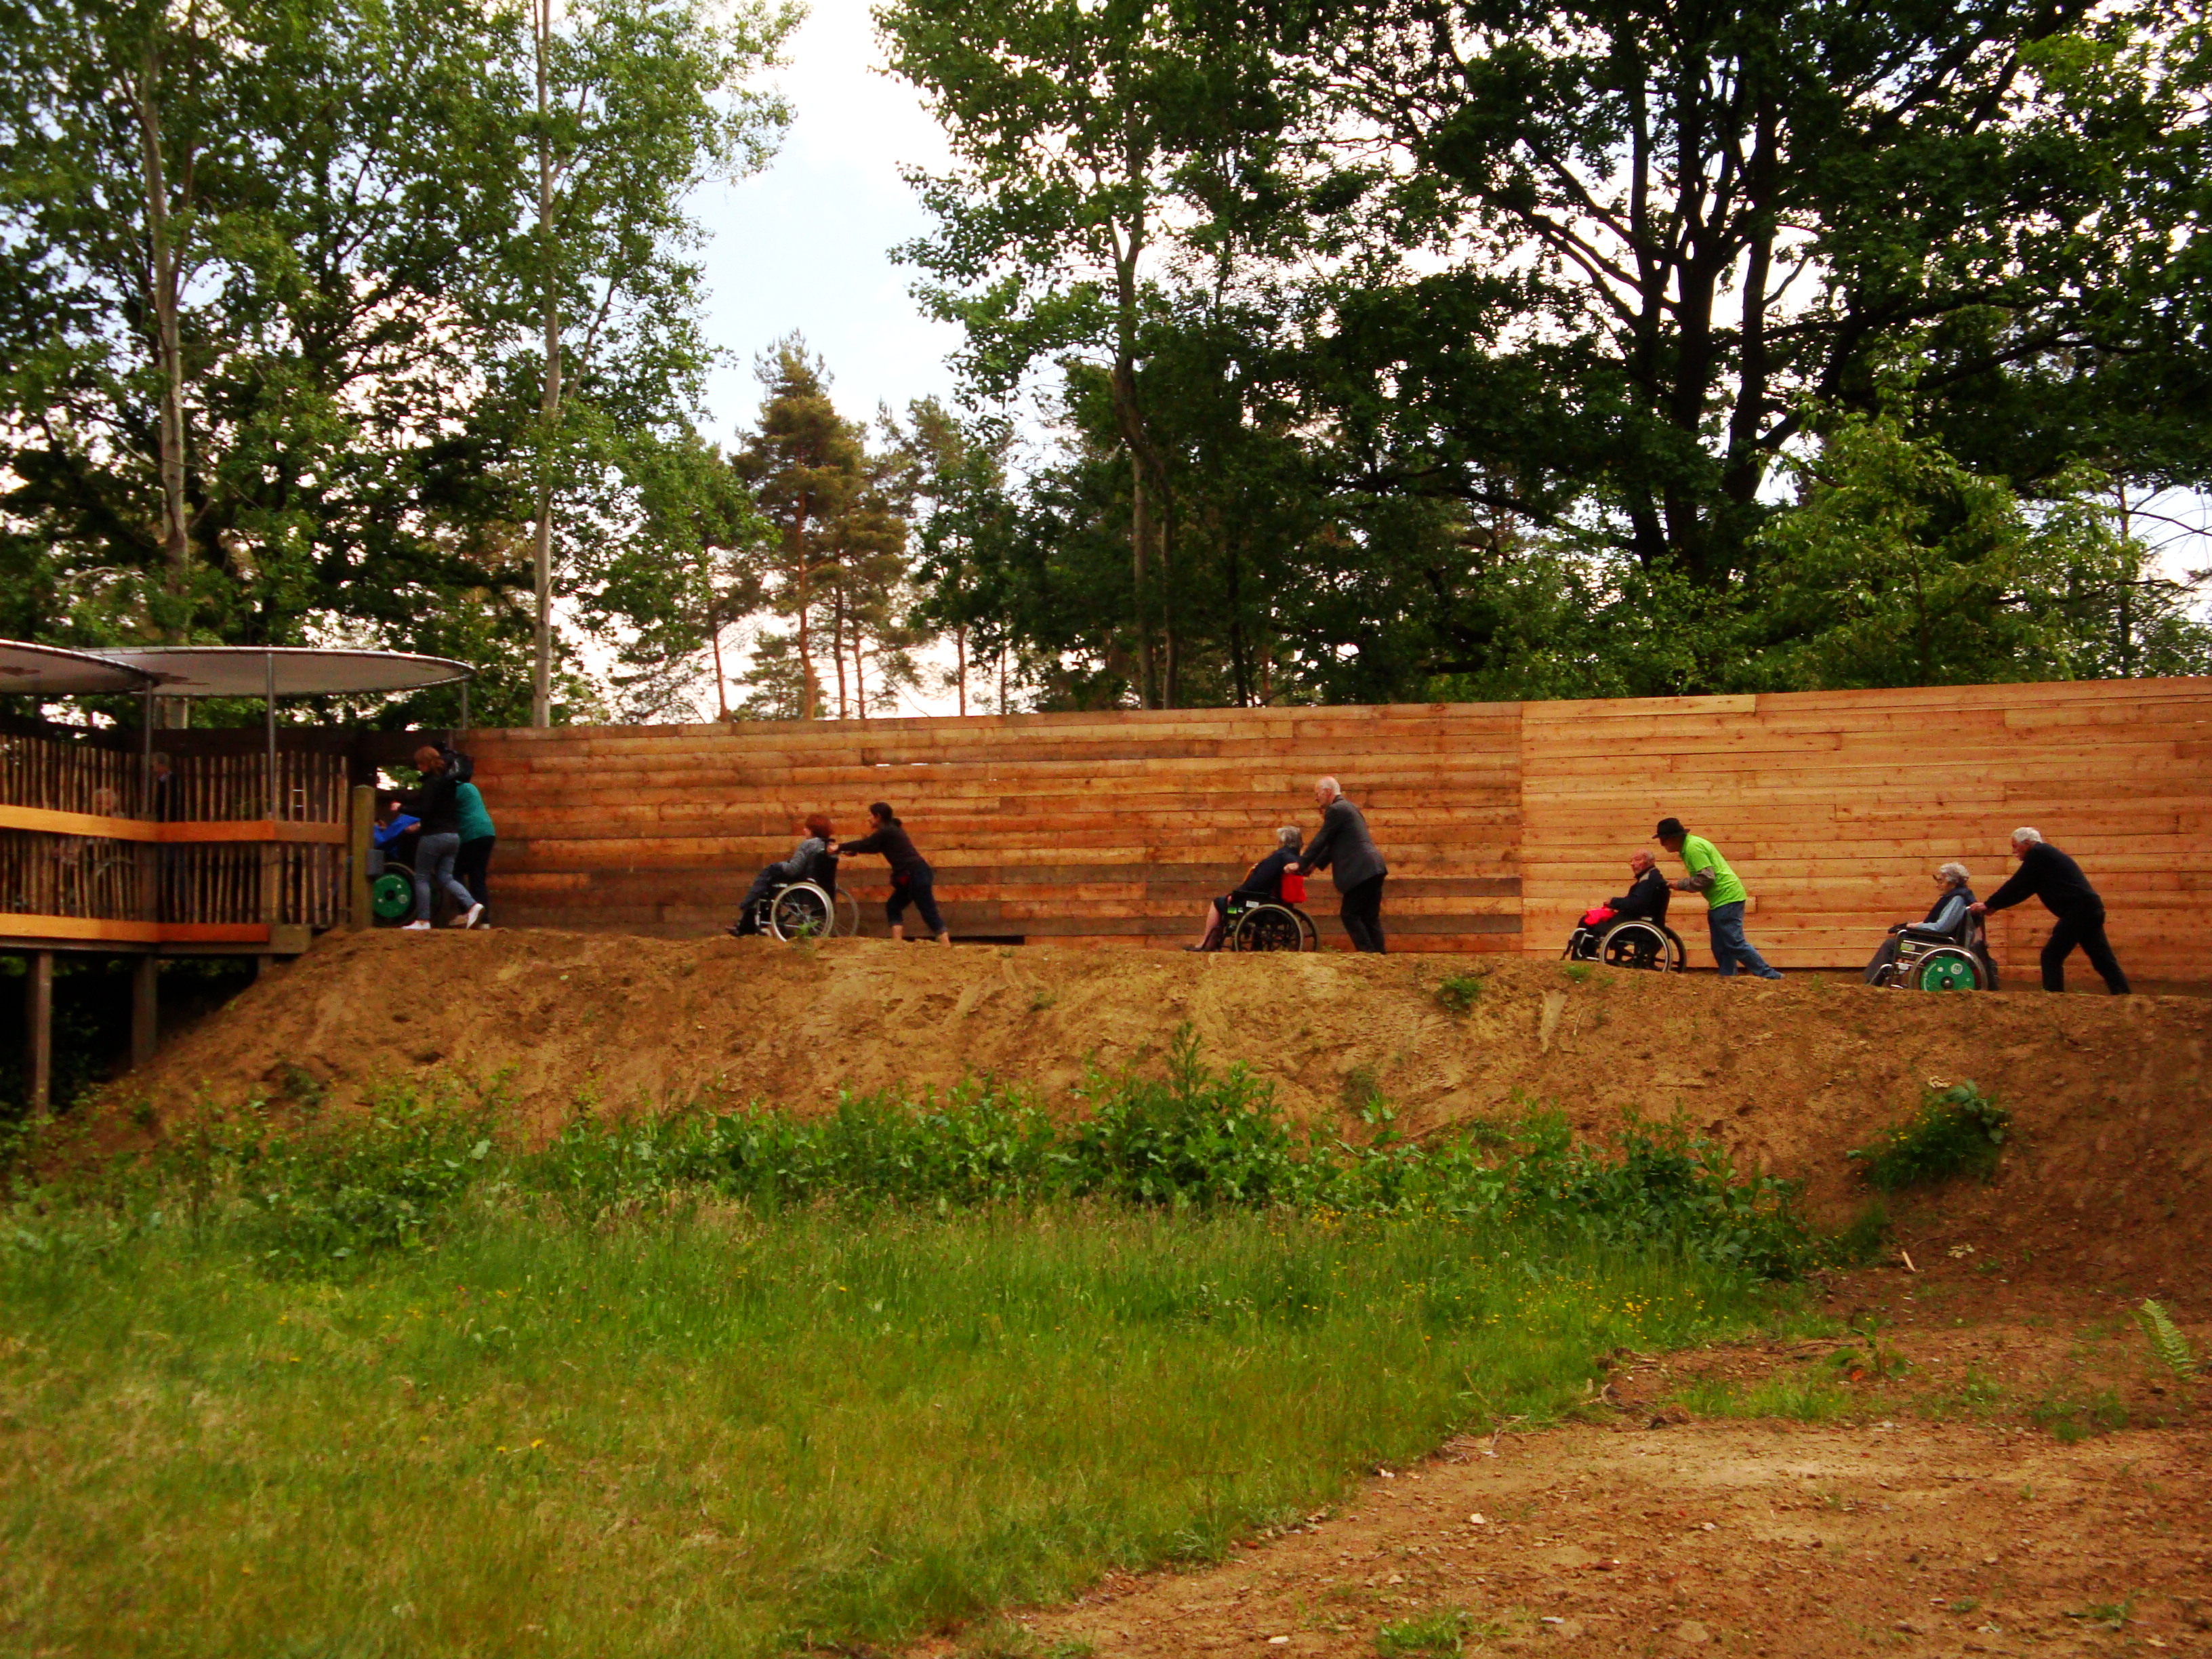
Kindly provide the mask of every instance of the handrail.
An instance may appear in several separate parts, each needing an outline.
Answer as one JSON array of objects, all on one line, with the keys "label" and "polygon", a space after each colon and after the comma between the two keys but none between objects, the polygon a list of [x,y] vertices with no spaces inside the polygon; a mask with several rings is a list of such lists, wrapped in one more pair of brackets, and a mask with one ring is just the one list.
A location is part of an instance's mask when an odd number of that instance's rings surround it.
[{"label": "handrail", "polygon": [[0,804],[0,830],[14,830],[157,844],[191,844],[234,842],[345,845],[349,834],[344,823],[255,819],[164,822]]}]

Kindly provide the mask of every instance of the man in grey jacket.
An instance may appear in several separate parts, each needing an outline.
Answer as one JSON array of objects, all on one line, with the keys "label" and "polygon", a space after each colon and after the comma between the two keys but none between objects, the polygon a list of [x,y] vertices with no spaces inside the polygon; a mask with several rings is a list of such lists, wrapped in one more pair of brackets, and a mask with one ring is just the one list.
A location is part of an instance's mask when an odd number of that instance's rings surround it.
[{"label": "man in grey jacket", "polygon": [[1315,782],[1315,797],[1324,815],[1322,827],[1301,854],[1298,867],[1310,873],[1328,868],[1340,897],[1340,919],[1357,951],[1382,953],[1386,948],[1379,912],[1387,867],[1371,837],[1360,811],[1343,793],[1335,777],[1322,777]]}]

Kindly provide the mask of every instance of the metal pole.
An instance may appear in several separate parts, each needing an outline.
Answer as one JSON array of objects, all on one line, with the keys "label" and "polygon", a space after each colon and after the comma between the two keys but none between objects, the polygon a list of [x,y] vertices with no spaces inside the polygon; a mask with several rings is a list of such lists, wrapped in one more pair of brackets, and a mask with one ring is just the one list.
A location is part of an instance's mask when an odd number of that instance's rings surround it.
[{"label": "metal pole", "polygon": [[277,751],[276,714],[276,678],[274,652],[264,652],[264,691],[268,817],[273,821],[279,817],[278,799]]},{"label": "metal pole", "polygon": [[470,686],[468,679],[465,678],[460,683],[460,726],[463,732],[466,732],[470,726]]},{"label": "metal pole", "polygon": [[151,682],[143,690],[142,779],[142,811],[148,817],[154,817],[153,787],[153,769],[155,700]]}]

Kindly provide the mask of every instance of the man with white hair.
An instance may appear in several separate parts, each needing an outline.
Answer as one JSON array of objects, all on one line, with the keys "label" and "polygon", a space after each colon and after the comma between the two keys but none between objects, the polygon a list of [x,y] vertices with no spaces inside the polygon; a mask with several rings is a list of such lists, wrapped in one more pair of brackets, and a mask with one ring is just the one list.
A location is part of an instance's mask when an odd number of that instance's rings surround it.
[{"label": "man with white hair", "polygon": [[1380,918],[1382,891],[1388,869],[1358,808],[1344,794],[1334,776],[1318,778],[1314,787],[1315,800],[1324,814],[1322,828],[1299,856],[1298,867],[1309,873],[1328,868],[1340,897],[1340,920],[1357,951],[1382,953],[1386,948]]},{"label": "man with white hair", "polygon": [[2012,832],[2011,853],[2021,867],[1986,900],[1969,907],[1977,916],[2007,908],[2035,896],[2057,920],[2040,956],[2043,988],[2049,992],[2063,992],[2066,959],[2078,945],[2113,995],[2127,994],[2131,988],[2105,936],[2105,907],[2075,860],[2045,841],[2039,830],[2025,826]]}]

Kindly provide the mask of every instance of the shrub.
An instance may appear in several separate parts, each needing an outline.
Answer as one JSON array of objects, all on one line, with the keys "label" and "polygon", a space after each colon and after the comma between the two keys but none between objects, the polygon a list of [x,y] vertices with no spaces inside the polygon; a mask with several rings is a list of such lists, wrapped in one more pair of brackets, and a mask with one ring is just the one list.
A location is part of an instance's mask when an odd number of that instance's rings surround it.
[{"label": "shrub", "polygon": [[2009,1114],[1968,1081],[1939,1091],[1929,1087],[1913,1115],[1887,1130],[1873,1146],[1853,1150],[1846,1156],[1859,1163],[1867,1182],[1881,1192],[1939,1182],[1965,1172],[1985,1178],[1993,1171],[2008,1133]]},{"label": "shrub", "polygon": [[120,1161],[103,1173],[104,1205],[143,1179],[142,1207],[194,1226],[234,1215],[257,1257],[289,1268],[328,1267],[373,1251],[422,1249],[439,1242],[473,1188],[498,1183],[585,1220],[711,1195],[763,1206],[891,1203],[938,1210],[1090,1198],[1171,1210],[1277,1207],[1344,1217],[1431,1217],[1464,1226],[1514,1225],[1604,1247],[1662,1250],[1754,1277],[1788,1278],[1823,1255],[1795,1212],[1791,1186],[1766,1177],[1739,1179],[1720,1149],[1674,1127],[1629,1123],[1607,1149],[1578,1141],[1558,1112],[1528,1111],[1512,1127],[1485,1120],[1423,1141],[1401,1138],[1379,1096],[1359,1105],[1353,1135],[1288,1124],[1268,1085],[1238,1066],[1212,1069],[1188,1028],[1177,1034],[1163,1077],[1092,1073],[1074,1093],[1089,1115],[1064,1127],[1024,1092],[978,1081],[915,1101],[895,1092],[842,1098],[830,1115],[805,1120],[774,1109],[693,1110],[611,1121],[587,1107],[542,1150],[495,1154],[489,1103],[467,1109],[404,1096],[380,1101],[365,1118],[324,1116],[307,1131],[282,1130],[264,1110],[191,1119],[140,1166]]}]

